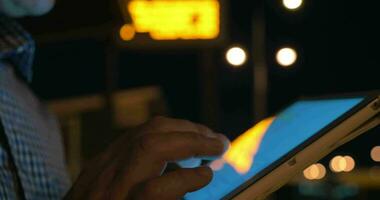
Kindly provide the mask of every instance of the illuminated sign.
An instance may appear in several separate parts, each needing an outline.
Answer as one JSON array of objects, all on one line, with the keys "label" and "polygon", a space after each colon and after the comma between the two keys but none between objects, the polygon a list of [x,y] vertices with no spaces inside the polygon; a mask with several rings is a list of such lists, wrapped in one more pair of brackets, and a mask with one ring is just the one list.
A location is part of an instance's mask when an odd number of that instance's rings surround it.
[{"label": "illuminated sign", "polygon": [[133,40],[135,33],[148,33],[153,40],[208,40],[217,38],[220,33],[220,4],[218,0],[130,0],[126,6],[128,12],[132,20],[132,24],[125,25],[120,30],[120,37],[124,40]]}]

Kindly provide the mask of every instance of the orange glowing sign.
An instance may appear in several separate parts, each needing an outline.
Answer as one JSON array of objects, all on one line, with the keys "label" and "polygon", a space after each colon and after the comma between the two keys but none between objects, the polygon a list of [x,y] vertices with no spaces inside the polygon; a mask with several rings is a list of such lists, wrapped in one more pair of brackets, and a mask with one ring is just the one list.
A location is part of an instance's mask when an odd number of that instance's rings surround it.
[{"label": "orange glowing sign", "polygon": [[256,154],[259,149],[260,145],[265,134],[275,118],[273,117],[264,120],[259,123],[252,128],[247,131],[232,142],[231,146],[225,154],[224,154],[222,159],[212,162],[210,166],[214,170],[218,170],[222,168],[225,162],[233,167],[238,173],[243,174],[247,173],[253,164],[254,160]]},{"label": "orange glowing sign", "polygon": [[139,33],[149,33],[150,37],[155,40],[201,40],[214,39],[218,37],[220,32],[220,4],[218,0],[131,0],[127,5],[127,9],[132,19],[132,23],[136,32]]}]

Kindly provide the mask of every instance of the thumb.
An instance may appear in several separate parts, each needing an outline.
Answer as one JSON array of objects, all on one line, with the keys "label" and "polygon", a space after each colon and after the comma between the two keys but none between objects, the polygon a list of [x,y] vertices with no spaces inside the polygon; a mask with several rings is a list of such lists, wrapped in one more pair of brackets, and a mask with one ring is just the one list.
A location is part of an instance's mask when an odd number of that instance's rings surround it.
[{"label": "thumb", "polygon": [[186,193],[195,191],[200,189],[205,186],[211,181],[212,177],[212,170],[208,167],[197,167],[199,168],[185,169],[180,169],[163,175],[147,182],[142,186],[134,198],[139,199],[157,199],[168,200],[181,199]]}]

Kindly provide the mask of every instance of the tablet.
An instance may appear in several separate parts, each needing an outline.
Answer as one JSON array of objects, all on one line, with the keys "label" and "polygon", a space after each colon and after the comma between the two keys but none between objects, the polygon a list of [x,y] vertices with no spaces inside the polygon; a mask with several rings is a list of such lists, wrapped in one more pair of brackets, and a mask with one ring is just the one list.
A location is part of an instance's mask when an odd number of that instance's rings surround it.
[{"label": "tablet", "polygon": [[363,133],[369,129],[379,125],[380,93],[376,92],[366,95],[350,95],[322,98],[302,99],[295,102],[274,116],[263,120],[241,135],[231,143],[231,146],[221,159],[208,163],[213,170],[214,176],[210,184],[200,190],[185,195],[184,199],[189,200],[239,199],[261,199],[273,192],[310,165],[316,162],[338,147]]}]

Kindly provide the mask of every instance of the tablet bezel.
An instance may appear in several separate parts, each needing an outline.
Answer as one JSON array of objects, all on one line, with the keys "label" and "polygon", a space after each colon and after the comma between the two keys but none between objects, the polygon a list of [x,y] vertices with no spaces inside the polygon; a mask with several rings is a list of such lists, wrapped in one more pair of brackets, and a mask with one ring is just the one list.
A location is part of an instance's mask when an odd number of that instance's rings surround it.
[{"label": "tablet bezel", "polygon": [[277,168],[288,161],[294,156],[305,148],[318,140],[335,127],[362,109],[377,98],[379,97],[379,91],[375,91],[373,92],[349,94],[333,95],[329,95],[317,97],[304,97],[297,100],[288,105],[278,113],[280,113],[288,107],[296,102],[301,101],[325,100],[332,99],[339,99],[360,98],[364,98],[359,104],[355,106],[319,131],[313,136],[296,147],[264,169],[232,191],[228,194],[223,197],[224,200],[232,199],[237,196],[242,192]]}]

